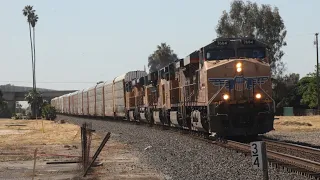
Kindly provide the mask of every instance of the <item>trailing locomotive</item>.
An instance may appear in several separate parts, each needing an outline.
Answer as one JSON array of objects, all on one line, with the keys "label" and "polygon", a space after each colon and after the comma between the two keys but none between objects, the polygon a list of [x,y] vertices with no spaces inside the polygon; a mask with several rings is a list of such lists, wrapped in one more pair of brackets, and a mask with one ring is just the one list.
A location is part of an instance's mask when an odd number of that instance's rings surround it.
[{"label": "trailing locomotive", "polygon": [[267,55],[267,46],[258,40],[250,38],[218,38],[208,45],[203,47],[184,58],[170,64],[157,71],[148,74],[143,71],[132,71],[116,78],[110,83],[100,84],[85,90],[55,98],[51,102],[59,112],[68,114],[90,116],[110,117],[180,128],[225,136],[253,136],[273,130],[275,104],[272,98],[271,70]]}]

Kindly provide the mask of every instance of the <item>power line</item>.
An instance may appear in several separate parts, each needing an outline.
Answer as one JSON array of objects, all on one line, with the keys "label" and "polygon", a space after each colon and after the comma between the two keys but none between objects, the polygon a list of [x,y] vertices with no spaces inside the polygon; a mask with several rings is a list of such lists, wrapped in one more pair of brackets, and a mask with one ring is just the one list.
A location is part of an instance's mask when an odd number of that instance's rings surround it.
[{"label": "power line", "polygon": [[[81,84],[95,84],[99,81],[95,82],[82,82],[78,81],[80,82],[75,81],[65,82],[55,82],[43,81],[41,82],[42,81],[36,83],[50,83],[55,84],[53,83],[57,84],[61,83],[62,84],[68,84],[66,83],[74,84],[78,84],[76,83]],[[30,81],[0,81],[2,83],[33,83]]]},{"label": "power line", "polygon": [[286,36],[285,38],[297,37],[306,36],[314,36],[314,33],[303,33],[299,34],[287,35]]}]

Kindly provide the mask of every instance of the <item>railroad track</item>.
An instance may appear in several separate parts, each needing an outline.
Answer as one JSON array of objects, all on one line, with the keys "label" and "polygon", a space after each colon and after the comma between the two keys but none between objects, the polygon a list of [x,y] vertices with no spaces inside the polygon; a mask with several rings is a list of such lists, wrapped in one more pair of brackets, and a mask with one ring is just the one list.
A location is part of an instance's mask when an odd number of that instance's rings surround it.
[{"label": "railroad track", "polygon": [[[283,153],[278,152],[271,150],[267,147],[267,154],[268,162],[271,166],[280,167],[281,167],[288,171],[292,172],[296,172],[299,174],[304,175],[310,178],[313,178],[320,179],[320,163],[318,162],[303,158]],[[222,143],[219,145],[239,151],[241,151],[247,154],[251,154],[251,150],[249,144],[242,143],[234,141],[229,141],[228,139],[227,143]],[[305,146],[298,147],[298,145],[291,144],[287,143],[284,143],[283,147],[294,148],[301,150],[306,149],[305,151],[309,151],[315,153],[316,150],[312,150],[311,151],[309,147],[303,147]],[[273,145],[281,146],[282,142],[278,144],[277,140],[272,142],[266,142],[266,143],[268,147],[268,143],[273,143]]]},{"label": "railroad track", "polygon": [[[295,172],[310,178],[320,179],[320,163],[320,159],[314,159],[315,158],[320,157],[320,149],[313,148],[279,141],[271,140],[262,138],[261,140],[266,142],[267,148],[267,156],[269,165],[277,168],[281,168],[289,172]],[[251,155],[251,149],[249,144],[230,140],[221,140],[217,141],[208,139],[204,134],[190,131],[173,129],[168,128],[176,132],[184,133],[185,135],[189,135],[193,138],[204,141],[211,144],[215,144],[227,148],[232,149],[239,152],[239,151],[247,155]],[[280,151],[284,149],[287,151]],[[314,157],[313,160],[311,157]]]},{"label": "railroad track", "polygon": [[[308,157],[316,157],[314,158],[320,157],[320,149],[313,148],[284,142],[271,140],[263,138],[261,140],[266,142],[267,148],[267,156],[269,165],[277,168],[281,168],[289,172],[295,172],[298,174],[303,175],[309,178],[314,178],[320,180],[320,163],[313,160],[303,157],[302,158],[303,154],[308,154]],[[179,132],[189,136],[195,139],[207,142],[207,143],[214,144],[243,153],[246,155],[251,155],[251,149],[249,144],[230,140],[221,140],[217,141],[206,138],[206,135],[202,134],[203,133],[192,132],[184,130],[179,130],[170,128],[166,128],[167,130],[170,129],[175,132]],[[286,148],[286,152],[277,152]],[[296,155],[292,155],[293,152],[301,154]],[[315,160],[320,161],[320,159]],[[160,128],[163,129],[163,127]]]},{"label": "railroad track", "polygon": [[[288,143],[262,138],[261,140],[266,142],[267,148],[267,156],[269,165],[277,168],[281,168],[289,172],[295,172],[298,174],[303,175],[309,178],[314,178],[320,180],[320,163],[310,159],[312,157],[319,158],[317,161],[320,161],[320,150],[315,148]],[[173,132],[178,132],[193,138],[196,139],[227,148],[242,152],[246,155],[251,155],[251,149],[249,144],[230,140],[214,140],[207,138],[206,134],[199,132],[191,132],[184,129],[179,129],[168,127],[161,126],[157,125],[153,125],[152,128],[160,129],[165,130],[170,130]],[[145,123],[141,123],[145,125]]]},{"label": "railroad track", "polygon": [[[320,150],[315,148],[308,147],[294,144],[277,141],[262,138],[261,140],[265,141],[267,146],[267,152],[268,164],[277,168],[282,168],[287,171],[291,172],[295,172],[310,178],[320,179],[320,162],[316,161],[320,161]],[[212,144],[239,151],[247,155],[251,154],[251,149],[249,144],[239,142],[235,141],[227,140],[218,141],[212,140],[205,134],[196,132],[192,132],[182,129],[178,129],[174,128],[155,125],[150,126],[149,124],[141,122],[128,122],[131,123],[147,126],[150,128],[154,128],[164,130],[171,130],[171,132],[178,132],[193,138]],[[302,154],[308,155],[309,159],[302,156]],[[311,156],[317,160],[310,160]],[[299,153],[298,155],[294,154],[293,156],[293,152]]]},{"label": "railroad track", "polygon": [[285,142],[272,140],[263,138],[262,140],[265,141],[268,149],[288,154],[302,158],[308,159],[312,161],[315,161],[320,163],[320,149],[310,147],[306,146],[299,145],[291,143],[287,143]]}]

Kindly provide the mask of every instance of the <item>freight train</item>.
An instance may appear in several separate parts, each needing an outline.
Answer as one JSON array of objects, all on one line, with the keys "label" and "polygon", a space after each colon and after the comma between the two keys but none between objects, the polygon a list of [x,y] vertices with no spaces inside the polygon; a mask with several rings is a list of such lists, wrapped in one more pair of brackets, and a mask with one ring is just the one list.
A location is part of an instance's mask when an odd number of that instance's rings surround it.
[{"label": "freight train", "polygon": [[86,89],[52,99],[51,103],[59,113],[72,115],[98,117],[110,117],[115,119],[142,122],[206,133],[212,135],[235,137],[244,136],[256,136],[273,130],[275,108],[275,104],[272,98],[272,90],[270,62],[268,58],[268,46],[256,39],[250,38],[217,38],[211,43],[193,52],[186,57],[175,61],[156,71],[148,74],[144,71],[131,71],[115,78],[110,82],[104,82]]}]

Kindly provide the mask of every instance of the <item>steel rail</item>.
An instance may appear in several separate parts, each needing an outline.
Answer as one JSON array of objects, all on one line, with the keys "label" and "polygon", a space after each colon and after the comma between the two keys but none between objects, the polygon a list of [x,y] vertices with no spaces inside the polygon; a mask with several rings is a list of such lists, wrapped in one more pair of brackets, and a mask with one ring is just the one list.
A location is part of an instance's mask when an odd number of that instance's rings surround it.
[{"label": "steel rail", "polygon": [[307,153],[312,154],[319,156],[320,156],[320,149],[310,147],[306,146],[299,145],[295,144],[289,143],[278,141],[271,140],[267,139],[263,139],[263,141],[265,141],[267,145],[268,147],[268,145],[280,147],[284,148],[298,151]]},{"label": "steel rail", "polygon": [[[287,164],[295,166],[293,167],[298,167],[308,171],[310,171],[314,173],[320,173],[320,163],[306,159],[289,155],[287,154],[277,152],[269,150],[267,150],[267,155],[268,159],[270,159],[281,162]],[[241,150],[241,151],[250,152],[251,150],[249,145],[247,144],[237,142],[228,140],[226,144],[222,146],[226,146]]]}]

